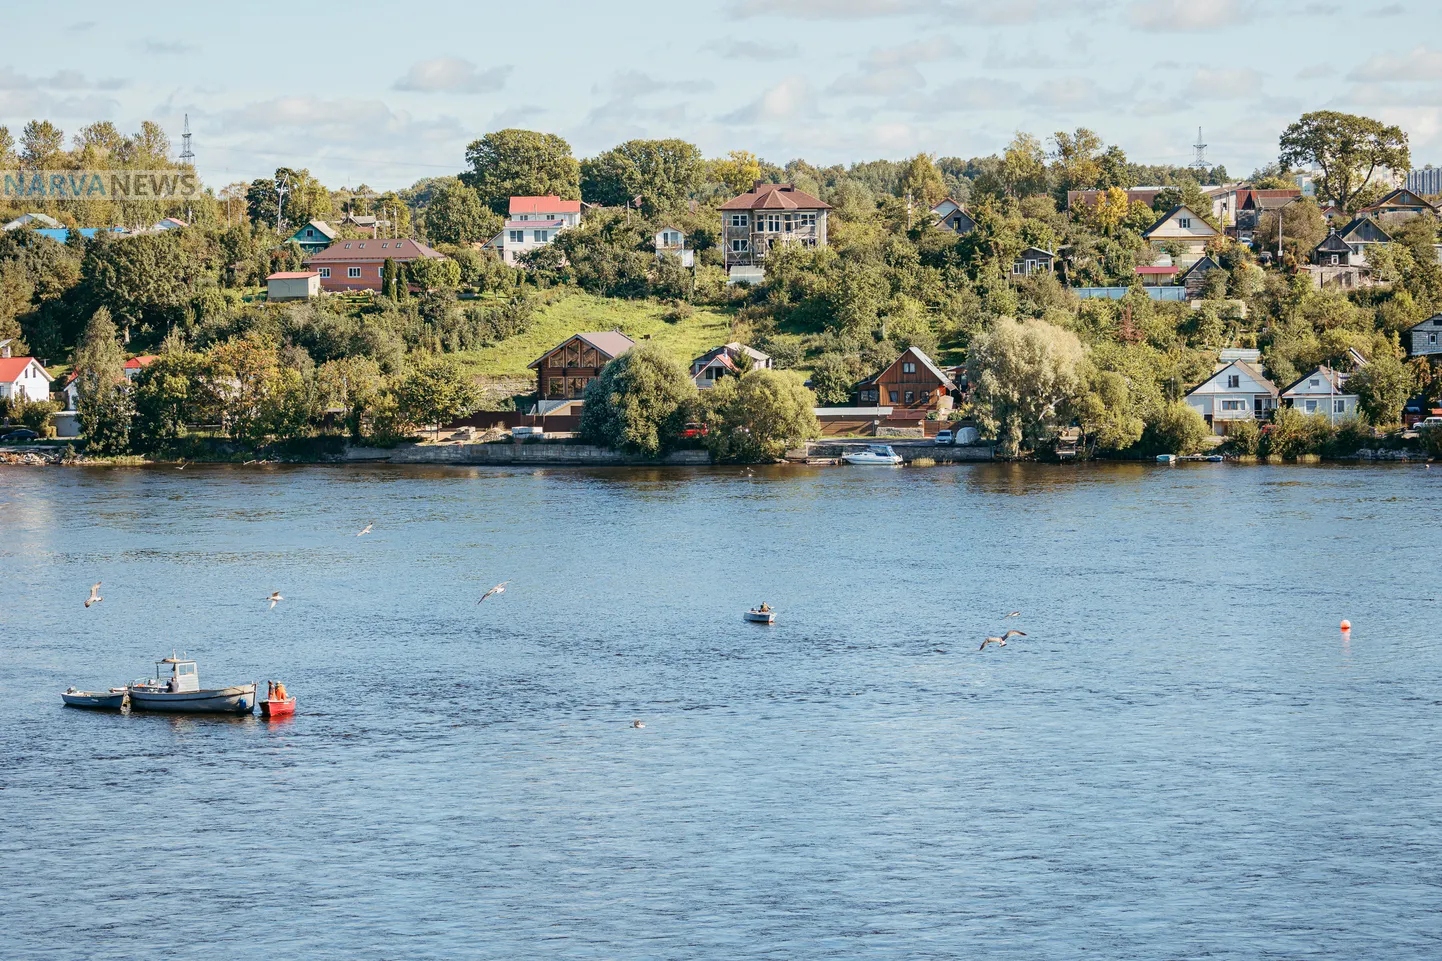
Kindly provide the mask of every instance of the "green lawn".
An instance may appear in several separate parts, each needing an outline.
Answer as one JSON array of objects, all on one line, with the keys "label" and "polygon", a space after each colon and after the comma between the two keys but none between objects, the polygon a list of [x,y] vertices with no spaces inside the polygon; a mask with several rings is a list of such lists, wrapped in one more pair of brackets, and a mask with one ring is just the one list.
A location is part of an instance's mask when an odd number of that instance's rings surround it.
[{"label": "green lawn", "polygon": [[553,304],[539,308],[528,331],[490,347],[452,354],[469,374],[491,376],[526,375],[528,364],[575,333],[618,330],[640,343],[650,340],[666,349],[679,363],[687,364],[695,357],[727,341],[730,328],[730,312],[713,307],[696,307],[690,318],[670,324],[661,318],[668,308],[654,302],[602,298],[579,292],[568,292]]}]

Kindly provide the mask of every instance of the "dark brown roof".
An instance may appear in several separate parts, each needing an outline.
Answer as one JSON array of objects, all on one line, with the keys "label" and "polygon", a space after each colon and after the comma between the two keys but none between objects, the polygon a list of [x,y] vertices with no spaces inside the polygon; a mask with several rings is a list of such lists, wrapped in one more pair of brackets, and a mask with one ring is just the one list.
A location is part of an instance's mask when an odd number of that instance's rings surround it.
[{"label": "dark brown roof", "polygon": [[322,265],[333,262],[382,262],[387,259],[404,262],[419,259],[444,259],[443,255],[420,242],[410,239],[365,238],[361,239],[336,241],[325,250],[312,255],[304,261],[306,265]]},{"label": "dark brown roof", "polygon": [[830,205],[807,193],[799,190],[790,184],[769,184],[757,183],[752,189],[721,205],[720,210],[816,210],[831,209]]}]

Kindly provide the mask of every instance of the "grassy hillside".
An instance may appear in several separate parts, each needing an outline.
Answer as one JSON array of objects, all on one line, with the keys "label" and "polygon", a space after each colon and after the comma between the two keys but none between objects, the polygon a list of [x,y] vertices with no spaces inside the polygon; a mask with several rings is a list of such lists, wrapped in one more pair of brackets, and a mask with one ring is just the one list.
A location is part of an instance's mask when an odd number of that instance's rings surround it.
[{"label": "grassy hillside", "polygon": [[685,364],[700,354],[727,341],[730,328],[730,313],[714,307],[696,307],[691,317],[670,324],[661,318],[668,308],[653,302],[601,298],[579,292],[567,292],[553,303],[539,308],[528,330],[524,333],[487,348],[461,352],[453,355],[470,374],[492,376],[526,376],[528,364],[575,333],[618,329],[639,343],[648,339],[669,351],[678,362]]}]

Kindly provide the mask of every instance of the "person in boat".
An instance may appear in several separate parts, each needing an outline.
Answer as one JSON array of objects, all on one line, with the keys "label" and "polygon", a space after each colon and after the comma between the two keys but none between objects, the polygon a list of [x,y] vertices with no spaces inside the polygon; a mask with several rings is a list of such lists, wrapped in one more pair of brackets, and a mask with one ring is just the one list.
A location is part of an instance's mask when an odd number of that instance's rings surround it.
[{"label": "person in boat", "polygon": [[287,693],[283,682],[276,681],[273,686],[272,699],[282,701],[287,700]]},{"label": "person in boat", "polygon": [[767,613],[771,610],[767,603],[763,602],[760,606],[758,610],[762,613]]}]

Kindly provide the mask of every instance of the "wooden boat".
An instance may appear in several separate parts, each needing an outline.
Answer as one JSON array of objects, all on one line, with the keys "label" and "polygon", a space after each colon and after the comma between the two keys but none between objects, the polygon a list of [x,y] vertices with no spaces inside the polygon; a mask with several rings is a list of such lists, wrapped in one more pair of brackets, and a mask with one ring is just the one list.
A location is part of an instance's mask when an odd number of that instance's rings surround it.
[{"label": "wooden boat", "polygon": [[61,694],[62,699],[67,706],[101,710],[122,710],[127,694],[126,688],[113,688],[106,692],[86,692],[71,688]]},{"label": "wooden boat", "polygon": [[296,699],[293,695],[283,699],[266,698],[260,701],[261,715],[268,718],[276,718],[294,715]]},{"label": "wooden boat", "polygon": [[862,466],[898,466],[902,464],[902,459],[890,445],[872,445],[860,451],[843,454],[842,459],[848,464]]},{"label": "wooden boat", "polygon": [[249,714],[255,709],[257,686],[254,682],[217,689],[200,689],[196,661],[171,656],[156,662],[156,678],[131,683],[128,688],[131,709],[180,713],[215,714]]},{"label": "wooden boat", "polygon": [[772,610],[763,611],[759,609],[753,609],[746,611],[744,616],[747,621],[757,623],[772,624],[775,622],[776,612]]}]

